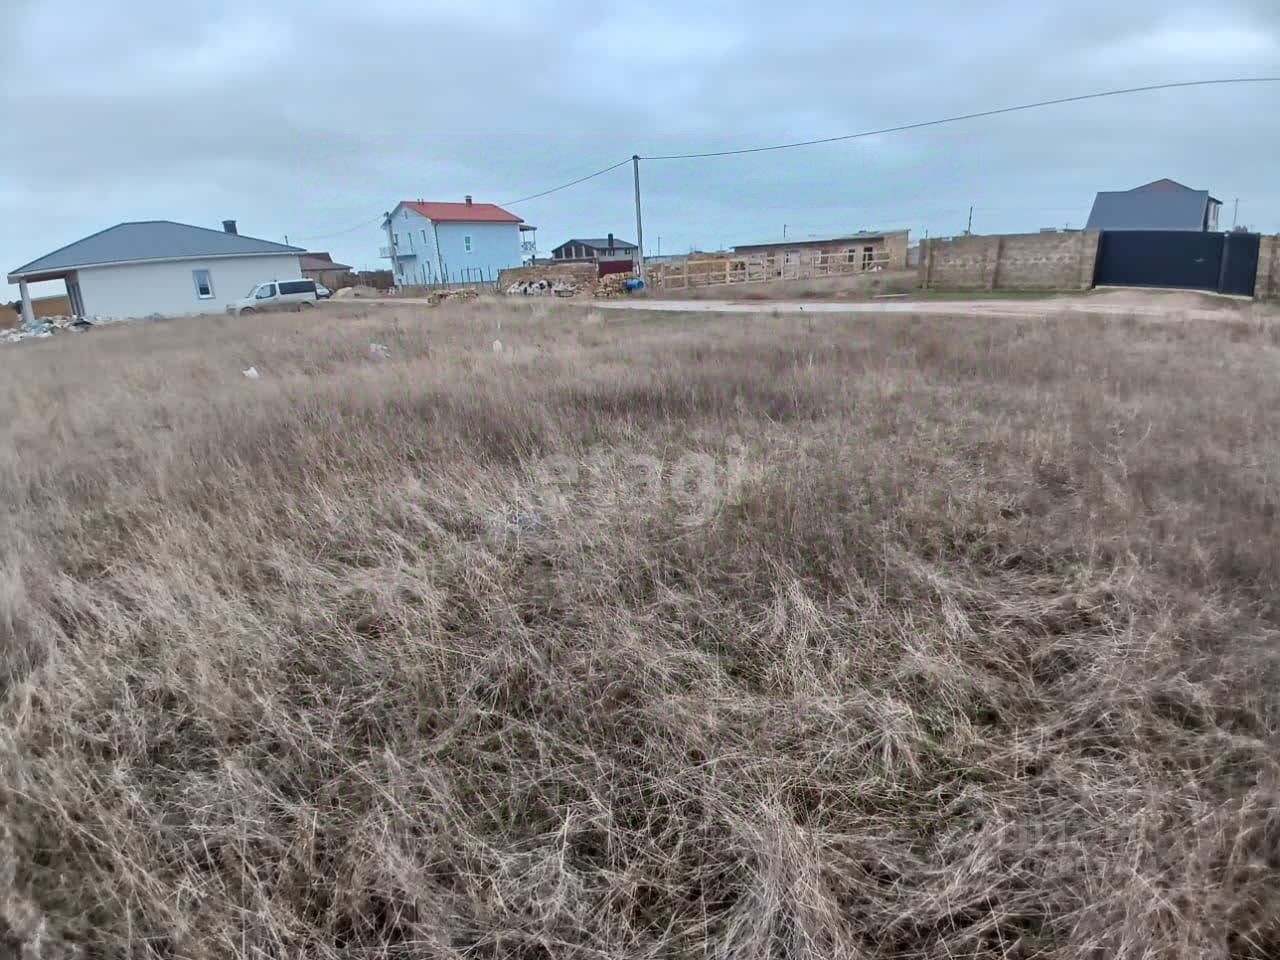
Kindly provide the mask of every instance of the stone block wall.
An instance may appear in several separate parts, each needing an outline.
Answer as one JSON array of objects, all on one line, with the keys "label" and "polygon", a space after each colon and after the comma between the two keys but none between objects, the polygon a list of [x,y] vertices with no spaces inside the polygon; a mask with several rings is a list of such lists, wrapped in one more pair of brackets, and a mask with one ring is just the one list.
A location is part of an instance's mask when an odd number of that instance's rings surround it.
[{"label": "stone block wall", "polygon": [[919,267],[920,285],[926,289],[979,290],[1046,290],[1077,291],[1092,288],[1100,235],[1095,232],[1065,232],[961,237],[943,240],[931,239],[922,242]]},{"label": "stone block wall", "polygon": [[1260,239],[1258,264],[1254,295],[1256,299],[1280,299],[1280,236],[1264,235]]},{"label": "stone block wall", "polygon": [[597,278],[598,268],[595,262],[576,262],[564,264],[547,264],[505,269],[500,271],[497,282],[497,290],[503,293],[511,284],[529,281],[535,282],[542,280],[572,282],[586,289],[593,288]]}]

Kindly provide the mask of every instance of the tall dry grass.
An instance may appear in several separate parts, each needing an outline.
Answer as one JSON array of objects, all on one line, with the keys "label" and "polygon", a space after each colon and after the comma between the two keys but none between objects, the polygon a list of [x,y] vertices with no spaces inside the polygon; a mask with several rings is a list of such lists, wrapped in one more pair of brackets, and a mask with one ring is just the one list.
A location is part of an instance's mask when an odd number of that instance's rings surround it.
[{"label": "tall dry grass", "polygon": [[[601,316],[561,305],[479,306],[460,310],[337,308],[321,317],[216,318],[111,329],[0,352],[0,650],[0,954],[30,958],[379,957],[1269,957],[1280,951],[1280,851],[1276,500],[1280,350],[1267,324],[975,319]],[[670,475],[688,463],[712,465],[699,492]]]}]

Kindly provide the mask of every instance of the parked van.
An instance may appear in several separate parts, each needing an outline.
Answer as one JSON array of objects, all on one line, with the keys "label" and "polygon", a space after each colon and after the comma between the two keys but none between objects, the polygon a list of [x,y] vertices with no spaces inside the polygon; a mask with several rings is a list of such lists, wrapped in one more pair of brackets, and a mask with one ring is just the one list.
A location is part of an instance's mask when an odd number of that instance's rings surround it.
[{"label": "parked van", "polygon": [[318,298],[316,283],[310,279],[263,282],[256,284],[246,297],[229,304],[226,309],[228,313],[236,315],[274,310],[298,310],[315,306]]}]

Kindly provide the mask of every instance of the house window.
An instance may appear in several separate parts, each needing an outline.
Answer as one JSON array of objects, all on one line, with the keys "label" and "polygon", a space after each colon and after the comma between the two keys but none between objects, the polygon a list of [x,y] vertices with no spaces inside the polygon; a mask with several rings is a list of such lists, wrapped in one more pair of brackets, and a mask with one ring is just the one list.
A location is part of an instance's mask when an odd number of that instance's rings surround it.
[{"label": "house window", "polygon": [[851,247],[846,250],[846,257],[845,255],[846,262],[851,264],[857,262],[857,256],[858,252],[856,247]]},{"label": "house window", "polygon": [[210,271],[205,269],[193,270],[193,278],[198,298],[201,299],[211,299],[215,296],[212,284]]},{"label": "house window", "polygon": [[798,250],[786,250],[784,257],[784,265],[793,265],[798,263],[800,254]]},{"label": "house window", "polygon": [[464,235],[463,239],[464,243],[464,250],[469,253],[472,252],[472,235]]},{"label": "house window", "polygon": [[864,270],[869,269],[872,265],[874,257],[874,248],[870,246],[865,246],[863,249],[863,253],[862,266]]}]

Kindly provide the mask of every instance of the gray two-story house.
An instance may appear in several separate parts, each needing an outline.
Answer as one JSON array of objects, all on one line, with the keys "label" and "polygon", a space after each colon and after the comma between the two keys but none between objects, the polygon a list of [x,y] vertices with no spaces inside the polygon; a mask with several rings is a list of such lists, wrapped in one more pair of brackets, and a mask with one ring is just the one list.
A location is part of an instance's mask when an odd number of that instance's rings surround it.
[{"label": "gray two-story house", "polygon": [[1116,231],[1133,230],[1215,232],[1219,231],[1219,213],[1222,203],[1206,190],[1195,190],[1175,181],[1165,178],[1125,191],[1106,191],[1097,193],[1085,230]]}]

